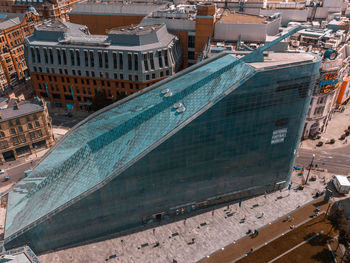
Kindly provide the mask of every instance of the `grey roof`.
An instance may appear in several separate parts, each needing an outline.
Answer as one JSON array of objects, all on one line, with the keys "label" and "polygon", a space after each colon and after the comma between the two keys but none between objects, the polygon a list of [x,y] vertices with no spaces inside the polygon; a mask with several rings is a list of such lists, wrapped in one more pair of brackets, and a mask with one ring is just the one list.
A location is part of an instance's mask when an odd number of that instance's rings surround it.
[{"label": "grey roof", "polygon": [[0,30],[2,30],[10,28],[19,24],[24,20],[26,14],[24,13],[0,13]]},{"label": "grey roof", "polygon": [[15,106],[12,105],[16,105],[15,101],[11,100],[5,109],[0,109],[0,115],[1,117],[0,122],[10,120],[18,117],[23,116],[34,113],[39,112],[44,110],[44,108],[41,104],[41,100],[36,100],[32,102],[26,101],[22,101],[18,102],[18,108],[17,110]]},{"label": "grey roof", "polygon": [[26,41],[33,45],[52,45],[53,41],[55,46],[57,43],[65,45],[90,46],[102,46],[122,50],[133,50],[140,51],[150,49],[161,48],[168,44],[176,37],[168,32],[165,24],[151,25],[136,27],[126,27],[122,29],[115,30],[111,30],[107,36],[103,35],[91,35],[88,31],[87,27],[83,25],[53,20],[49,20],[40,25],[36,26],[33,36],[28,37]]},{"label": "grey roof", "polygon": [[72,10],[69,14],[84,14],[107,15],[135,15],[146,16],[152,12],[166,8],[168,4],[163,4],[159,5],[153,4],[112,4],[108,3],[104,4],[98,3],[86,3],[82,4],[77,4]]}]

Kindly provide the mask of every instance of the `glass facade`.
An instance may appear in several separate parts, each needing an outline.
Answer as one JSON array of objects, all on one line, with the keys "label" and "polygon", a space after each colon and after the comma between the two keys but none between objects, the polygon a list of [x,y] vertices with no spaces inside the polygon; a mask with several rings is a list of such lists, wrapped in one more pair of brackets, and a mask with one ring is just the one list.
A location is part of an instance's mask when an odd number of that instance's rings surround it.
[{"label": "glass facade", "polygon": [[[10,248],[29,243],[32,249],[38,253],[76,244],[88,240],[139,227],[150,222],[162,220],[205,207],[230,200],[239,200],[284,187],[288,182],[309,104],[314,82],[318,74],[319,60],[258,69],[237,61],[232,55],[224,55],[200,66],[192,71],[153,88],[121,105],[87,120],[81,127],[88,125],[96,125],[96,129],[76,128],[48,155],[26,180],[32,184],[45,175],[46,179],[36,186],[23,186],[21,191],[28,187],[28,194],[15,202],[16,195],[21,196],[18,186],[10,195],[9,204],[18,209],[7,216],[5,235],[5,247]],[[54,169],[52,157],[58,163],[62,157],[62,165]],[[135,106],[138,99],[148,103],[143,106]],[[82,137],[82,132],[89,132],[90,139]],[[226,66],[234,63],[234,67],[227,71]],[[76,135],[76,144],[69,140]],[[72,155],[69,159],[63,161],[65,155]],[[44,198],[48,203],[37,204]],[[29,210],[25,205],[38,208]],[[96,136],[103,129],[108,131]],[[131,109],[122,113],[124,107]],[[114,111],[113,117],[106,117]]]}]

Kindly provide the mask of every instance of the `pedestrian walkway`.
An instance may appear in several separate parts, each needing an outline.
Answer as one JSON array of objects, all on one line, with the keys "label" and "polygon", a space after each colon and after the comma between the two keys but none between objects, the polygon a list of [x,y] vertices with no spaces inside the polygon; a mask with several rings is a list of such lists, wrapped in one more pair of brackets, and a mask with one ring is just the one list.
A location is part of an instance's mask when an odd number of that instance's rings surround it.
[{"label": "pedestrian walkway", "polygon": [[230,245],[208,257],[200,261],[202,263],[211,263],[218,262],[222,263],[229,262],[234,262],[251,251],[251,249],[255,250],[260,247],[277,238],[291,230],[291,226],[294,226],[302,223],[312,215],[316,213],[313,211],[317,208],[322,211],[326,211],[330,203],[323,202],[323,196],[302,207],[289,214],[289,218],[285,216],[266,226],[259,230],[258,236],[254,238],[247,236]]}]

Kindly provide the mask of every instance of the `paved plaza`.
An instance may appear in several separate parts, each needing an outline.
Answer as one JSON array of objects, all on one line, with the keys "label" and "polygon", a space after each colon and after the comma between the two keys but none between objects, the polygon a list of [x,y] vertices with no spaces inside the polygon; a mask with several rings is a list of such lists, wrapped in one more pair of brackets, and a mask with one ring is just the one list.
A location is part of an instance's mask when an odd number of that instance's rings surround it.
[{"label": "paved plaza", "polygon": [[[315,192],[324,189],[325,185],[321,175],[315,182],[311,182],[302,190],[296,190],[301,181],[301,177],[294,174],[292,180],[292,190],[285,189],[265,196],[261,196],[242,202],[242,207],[232,203],[229,207],[225,206],[214,210],[182,220],[157,227],[151,229],[121,237],[43,255],[38,258],[44,263],[73,262],[156,262],[185,263],[196,262],[245,236],[247,231],[261,228],[313,200]],[[239,222],[246,216],[244,224]]]}]

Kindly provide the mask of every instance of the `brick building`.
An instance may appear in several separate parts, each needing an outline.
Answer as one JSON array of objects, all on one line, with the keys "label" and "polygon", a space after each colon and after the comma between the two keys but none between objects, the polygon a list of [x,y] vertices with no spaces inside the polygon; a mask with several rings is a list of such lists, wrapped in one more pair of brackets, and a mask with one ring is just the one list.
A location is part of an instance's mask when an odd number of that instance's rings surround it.
[{"label": "brick building", "polygon": [[10,13],[0,14],[0,59],[2,68],[0,71],[0,92],[5,90],[9,86],[14,86],[29,76],[28,68],[24,56],[24,49],[23,42],[25,38],[33,33],[34,29],[34,25],[38,24],[41,18],[33,12],[29,12],[23,13]]},{"label": "brick building", "polygon": [[32,101],[19,101],[16,99],[10,99],[10,100],[2,98],[0,102],[0,164],[16,159],[20,156],[34,153],[36,150],[44,148],[50,147],[54,144],[53,131],[52,133],[51,119],[48,114],[46,103],[42,100],[36,98]]},{"label": "brick building", "polygon": [[177,37],[168,33],[165,25],[152,25],[141,27],[130,27],[110,31],[107,36],[95,35],[90,34],[87,27],[82,25],[57,21],[48,21],[36,27],[33,35],[27,38],[25,42],[27,58],[34,90],[37,95],[46,99],[53,107],[64,107],[68,109],[89,110],[93,98],[99,92],[103,92],[105,97],[113,101],[136,92],[174,73],[180,68],[182,56],[180,44]]},{"label": "brick building", "polygon": [[21,13],[25,13],[30,8],[35,8],[39,15],[45,18],[49,18],[58,19],[64,21],[68,21],[68,12],[70,12],[76,3],[84,2],[87,0],[23,0],[19,1],[13,0],[5,0],[1,2],[0,7],[0,11],[4,12]]}]

